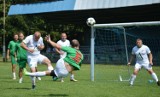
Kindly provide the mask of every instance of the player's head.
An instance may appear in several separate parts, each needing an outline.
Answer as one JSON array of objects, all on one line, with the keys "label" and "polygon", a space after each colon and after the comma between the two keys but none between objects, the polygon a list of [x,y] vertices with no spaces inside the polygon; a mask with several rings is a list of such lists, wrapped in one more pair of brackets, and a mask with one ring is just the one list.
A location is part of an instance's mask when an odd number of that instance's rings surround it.
[{"label": "player's head", "polygon": [[13,35],[14,40],[17,41],[18,39],[18,34],[17,33]]},{"label": "player's head", "polygon": [[80,43],[79,45],[79,41],[77,39],[73,39],[71,42],[71,46],[74,48],[79,49]]},{"label": "player's head", "polygon": [[61,33],[61,39],[62,41],[66,41],[67,37],[67,34],[65,33]]},{"label": "player's head", "polygon": [[23,32],[19,32],[18,36],[20,41],[22,41],[24,39],[24,35]]},{"label": "player's head", "polygon": [[41,36],[41,33],[38,31],[37,30],[34,34],[34,40],[37,41],[38,41]]},{"label": "player's head", "polygon": [[137,48],[138,46],[140,48],[143,44],[142,39],[138,38],[136,41]]}]

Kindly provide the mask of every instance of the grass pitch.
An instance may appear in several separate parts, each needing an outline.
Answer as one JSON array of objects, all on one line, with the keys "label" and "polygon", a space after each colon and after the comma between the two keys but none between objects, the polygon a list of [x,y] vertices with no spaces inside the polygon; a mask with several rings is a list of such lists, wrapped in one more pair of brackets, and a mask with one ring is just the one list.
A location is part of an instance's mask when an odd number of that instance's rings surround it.
[{"label": "grass pitch", "polygon": [[[31,82],[30,77],[26,76],[23,77],[24,81],[20,85],[18,82],[18,76],[16,80],[12,80],[11,71],[11,66],[9,62],[6,63],[0,62],[0,97],[159,97],[160,95],[160,87],[157,86],[155,82],[151,83],[148,82],[148,80],[152,79],[150,75],[143,69],[142,69],[137,77],[136,81],[133,87],[129,86],[128,82],[122,82],[118,81],[118,75],[120,74],[125,78],[123,79],[128,78],[127,70],[126,66],[100,65],[96,65],[95,68],[95,82],[91,82],[90,79],[90,66],[86,64],[83,64],[81,69],[80,71],[76,71],[75,78],[79,81],[77,82],[70,82],[69,79],[69,75],[68,77],[64,79],[65,83],[62,83],[58,81],[52,81],[52,77],[42,77],[42,80],[40,81],[37,80],[37,83],[36,90],[31,90]],[[157,66],[153,67],[153,68],[157,74],[158,75],[160,75],[160,67]],[[38,69],[41,71],[46,70],[46,66],[42,65],[39,65]],[[131,71],[133,71],[133,67],[131,67]],[[18,69],[17,67],[17,71],[18,73]],[[160,76],[158,76],[159,78],[160,80]],[[28,67],[27,68],[29,71]]]}]

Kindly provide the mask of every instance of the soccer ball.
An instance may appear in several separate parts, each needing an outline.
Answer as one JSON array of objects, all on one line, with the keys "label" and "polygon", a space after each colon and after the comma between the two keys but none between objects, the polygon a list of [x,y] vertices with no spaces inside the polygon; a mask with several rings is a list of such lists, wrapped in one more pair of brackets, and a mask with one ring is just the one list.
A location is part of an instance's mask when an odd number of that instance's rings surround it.
[{"label": "soccer ball", "polygon": [[88,18],[86,22],[88,26],[93,26],[96,22],[94,18],[90,17],[91,18]]}]

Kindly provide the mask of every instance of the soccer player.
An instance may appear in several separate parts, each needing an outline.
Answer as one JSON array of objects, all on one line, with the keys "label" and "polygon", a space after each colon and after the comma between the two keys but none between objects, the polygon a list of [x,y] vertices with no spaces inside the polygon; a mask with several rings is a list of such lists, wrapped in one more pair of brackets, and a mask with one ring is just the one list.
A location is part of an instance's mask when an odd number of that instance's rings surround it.
[{"label": "soccer player", "polygon": [[16,53],[18,65],[19,65],[19,83],[22,83],[23,77],[22,79],[23,72],[23,68],[25,68],[27,63],[27,54],[26,50],[21,47],[20,45],[22,42],[24,38],[24,34],[21,32],[17,35],[19,35],[18,38],[19,36],[19,41],[17,43],[15,47],[16,47],[16,52],[18,53]]},{"label": "soccer player", "polygon": [[[53,69],[53,68],[49,59],[45,56],[40,54],[40,50],[44,49],[43,37],[42,39],[41,34],[41,33],[37,31],[33,34],[35,35],[31,35],[27,37],[22,41],[21,46],[23,48],[26,50],[27,50],[27,58],[28,64],[30,68],[31,72],[36,72],[37,63],[41,63],[45,64],[48,68],[49,71],[52,71]],[[32,89],[35,89],[36,85],[35,81],[35,77],[31,77],[32,83]]]},{"label": "soccer player", "polygon": [[16,44],[18,41],[18,34],[14,34],[13,38],[15,39],[11,41],[10,40],[8,47],[7,54],[7,58],[8,60],[10,56],[11,57],[12,71],[14,81],[16,78],[16,68],[17,60],[15,54],[15,48]]},{"label": "soccer player", "polygon": [[[70,42],[71,41],[67,40],[67,36],[66,33],[61,33],[61,40],[60,40],[56,43],[61,46],[65,46],[69,47],[70,46]],[[65,58],[66,56],[66,52],[62,51],[63,50],[56,49],[57,53],[60,54],[60,58]],[[72,81],[76,82],[78,80],[74,79],[74,74],[75,73],[71,72],[70,81]],[[61,82],[64,82],[63,78],[61,78]]]},{"label": "soccer player", "polygon": [[51,76],[61,78],[61,77],[65,77],[67,76],[69,72],[71,72],[75,70],[80,70],[81,64],[83,60],[83,55],[80,51],[79,48],[80,44],[79,44],[78,40],[75,39],[71,41],[71,47],[67,47],[61,46],[50,40],[50,36],[47,36],[47,42],[49,43],[54,47],[60,50],[64,50],[62,51],[67,52],[66,57],[64,58],[62,58],[57,61],[55,69],[51,71],[36,72],[32,73],[26,71],[26,69],[24,69],[24,74],[30,76]]},{"label": "soccer player", "polygon": [[130,85],[132,86],[140,69],[143,67],[149,72],[149,75],[150,73],[152,77],[157,83],[159,87],[160,85],[160,81],[158,81],[158,78],[155,72],[153,71],[152,66],[153,65],[152,58],[152,54],[148,46],[144,45],[143,44],[142,40],[141,39],[137,39],[136,41],[136,45],[132,50],[132,52],[130,60],[128,63],[129,67],[131,63],[134,58],[136,58],[136,62],[134,71],[132,75],[131,74]]}]

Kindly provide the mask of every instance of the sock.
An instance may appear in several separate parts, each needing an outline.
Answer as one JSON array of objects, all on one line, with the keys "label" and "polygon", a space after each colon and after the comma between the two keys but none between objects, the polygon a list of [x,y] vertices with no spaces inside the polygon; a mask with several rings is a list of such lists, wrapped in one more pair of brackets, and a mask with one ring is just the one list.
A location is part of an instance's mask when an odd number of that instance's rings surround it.
[{"label": "sock", "polygon": [[19,80],[23,81],[21,80],[23,80],[22,76]]},{"label": "sock", "polygon": [[36,77],[31,76],[32,85],[36,85]]},{"label": "sock", "polygon": [[23,78],[22,77],[19,79],[19,83],[22,83]]},{"label": "sock", "polygon": [[46,74],[45,72],[32,72],[34,73],[27,72],[27,75],[32,76],[38,77],[43,76],[47,75]]},{"label": "sock", "polygon": [[48,66],[48,70],[51,71],[53,70],[53,67],[52,66]]},{"label": "sock", "polygon": [[70,79],[74,79],[74,74],[71,74]]},{"label": "sock", "polygon": [[16,78],[16,74],[17,73],[13,72],[13,78]]},{"label": "sock", "polygon": [[130,81],[130,83],[132,86],[135,79],[136,79],[136,75],[132,74]]},{"label": "sock", "polygon": [[157,82],[158,82],[158,78],[156,74],[154,73],[151,74],[151,75],[153,79]]}]

